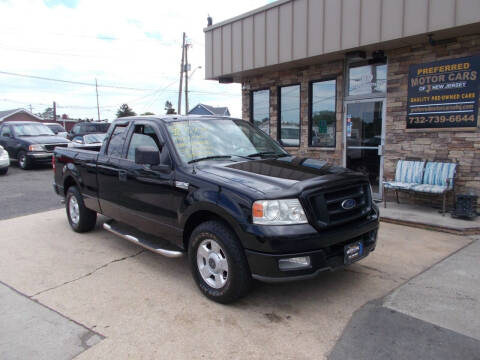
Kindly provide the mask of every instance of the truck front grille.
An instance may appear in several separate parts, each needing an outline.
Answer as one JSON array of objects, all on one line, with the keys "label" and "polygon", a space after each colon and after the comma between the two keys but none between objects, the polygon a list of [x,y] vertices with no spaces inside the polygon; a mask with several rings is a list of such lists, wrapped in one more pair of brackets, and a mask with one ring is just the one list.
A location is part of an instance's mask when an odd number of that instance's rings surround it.
[{"label": "truck front grille", "polygon": [[371,209],[371,196],[368,183],[352,185],[341,187],[336,187],[320,191],[313,192],[306,196],[311,207],[311,215],[319,227],[329,227],[338,225],[353,221],[367,215]]},{"label": "truck front grille", "polygon": [[46,150],[49,151],[53,151],[55,147],[68,147],[68,144],[64,143],[59,143],[61,144],[47,144],[43,145]]}]

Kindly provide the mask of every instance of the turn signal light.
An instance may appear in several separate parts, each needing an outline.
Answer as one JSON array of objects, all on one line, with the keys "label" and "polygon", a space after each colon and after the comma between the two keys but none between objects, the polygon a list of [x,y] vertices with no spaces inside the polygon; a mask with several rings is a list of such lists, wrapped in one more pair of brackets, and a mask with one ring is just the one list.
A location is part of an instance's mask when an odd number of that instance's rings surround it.
[{"label": "turn signal light", "polygon": [[256,202],[255,204],[254,202],[252,209],[252,213],[253,217],[262,218],[263,216],[263,204]]}]

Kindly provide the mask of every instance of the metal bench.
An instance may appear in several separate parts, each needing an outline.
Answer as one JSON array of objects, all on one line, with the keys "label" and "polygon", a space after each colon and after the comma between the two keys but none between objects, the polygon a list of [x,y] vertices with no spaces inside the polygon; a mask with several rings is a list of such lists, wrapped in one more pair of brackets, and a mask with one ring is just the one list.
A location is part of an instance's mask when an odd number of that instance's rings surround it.
[{"label": "metal bench", "polygon": [[386,190],[394,190],[396,194],[397,203],[399,203],[398,194],[399,191],[414,192],[438,195],[442,195],[443,199],[442,213],[444,216],[446,209],[446,200],[448,192],[454,191],[454,179],[457,163],[442,162],[430,161],[432,162],[405,160],[399,160],[397,164],[395,179],[394,181],[383,181],[384,199],[384,207],[386,207]]}]

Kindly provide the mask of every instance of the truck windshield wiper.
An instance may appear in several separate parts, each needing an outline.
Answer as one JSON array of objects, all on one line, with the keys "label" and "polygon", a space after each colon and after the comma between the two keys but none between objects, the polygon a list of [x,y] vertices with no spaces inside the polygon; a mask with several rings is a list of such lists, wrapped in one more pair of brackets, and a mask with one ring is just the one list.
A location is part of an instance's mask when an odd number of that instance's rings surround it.
[{"label": "truck windshield wiper", "polygon": [[214,156],[210,156],[202,157],[190,160],[189,162],[188,160],[188,164],[205,160],[213,159],[230,158],[231,158],[231,155],[218,155]]},{"label": "truck windshield wiper", "polygon": [[283,157],[288,155],[286,154],[280,154],[276,152],[270,151],[266,151],[264,152],[260,152],[247,155],[249,157],[261,156],[266,155],[276,155],[278,157]]}]

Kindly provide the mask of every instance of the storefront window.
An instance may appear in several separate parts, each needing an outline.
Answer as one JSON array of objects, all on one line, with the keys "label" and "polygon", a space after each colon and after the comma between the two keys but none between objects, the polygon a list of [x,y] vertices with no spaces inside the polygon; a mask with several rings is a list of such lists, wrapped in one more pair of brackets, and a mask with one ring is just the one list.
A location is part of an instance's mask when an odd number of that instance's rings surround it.
[{"label": "storefront window", "polygon": [[270,131],[269,123],[270,121],[270,100],[269,102],[270,90],[259,90],[252,92],[251,104],[252,114],[252,121],[254,125],[269,135]]},{"label": "storefront window", "polygon": [[279,116],[279,141],[285,146],[300,146],[300,85],[293,85],[291,86],[280,87]]},{"label": "storefront window", "polygon": [[373,64],[371,65],[367,65],[352,67],[349,68],[349,82],[348,87],[350,96],[351,96],[381,94],[386,93],[387,65],[385,64]]},{"label": "storefront window", "polygon": [[314,82],[310,84],[310,117],[309,146],[328,147],[335,147],[336,127],[336,81],[334,78],[333,80]]}]

